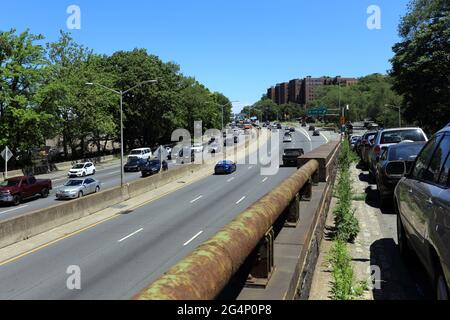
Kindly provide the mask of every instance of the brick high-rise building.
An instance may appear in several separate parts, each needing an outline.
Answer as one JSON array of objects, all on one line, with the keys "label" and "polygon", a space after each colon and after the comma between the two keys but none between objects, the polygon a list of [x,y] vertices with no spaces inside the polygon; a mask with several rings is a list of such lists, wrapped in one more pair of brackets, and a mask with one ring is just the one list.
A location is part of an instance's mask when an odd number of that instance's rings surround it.
[{"label": "brick high-rise building", "polygon": [[301,96],[302,84],[302,80],[298,79],[294,79],[289,82],[288,95],[288,102],[291,103],[301,104]]},{"label": "brick high-rise building", "polygon": [[275,91],[275,87],[272,87],[268,89],[267,92],[267,98],[273,100],[271,101],[275,101],[275,96],[276,98]]},{"label": "brick high-rise building", "polygon": [[289,83],[280,83],[282,84],[278,84],[279,88],[279,104],[287,104],[289,100]]},{"label": "brick high-rise building", "polygon": [[328,77],[313,78],[309,76],[303,79],[294,79],[287,83],[279,83],[274,89],[273,87],[268,90],[268,97],[272,99],[275,103],[280,104],[294,103],[300,105],[304,108],[309,108],[317,97],[318,90],[323,86],[332,85],[350,86],[357,83],[359,79],[353,78],[343,78],[339,76],[334,78]]}]

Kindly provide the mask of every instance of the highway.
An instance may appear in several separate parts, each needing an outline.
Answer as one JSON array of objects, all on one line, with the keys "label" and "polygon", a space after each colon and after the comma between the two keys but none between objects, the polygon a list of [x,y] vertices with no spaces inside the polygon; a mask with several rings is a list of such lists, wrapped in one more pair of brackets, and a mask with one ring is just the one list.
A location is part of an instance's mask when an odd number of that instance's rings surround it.
[{"label": "highway", "polygon": [[[177,262],[195,249],[198,245],[212,236],[244,210],[278,185],[295,171],[295,168],[280,168],[278,174],[271,176],[260,176],[260,165],[238,165],[238,171],[232,175],[216,176],[212,175],[141,207],[129,214],[122,215],[24,256],[14,261],[0,265],[0,299],[60,299],[64,300],[81,299],[128,299],[145,287]],[[309,133],[298,130],[294,135],[293,145],[305,148],[305,153],[325,143],[329,137],[311,137]],[[68,267],[73,265],[81,267],[81,290],[69,290],[65,284],[69,276],[66,272]]]},{"label": "highway", "polygon": [[[45,178],[51,179],[53,188],[48,198],[43,199],[38,196],[37,197],[24,200],[19,206],[14,206],[7,204],[0,204],[0,221],[18,216],[41,209],[60,204],[68,200],[57,200],[55,195],[57,190],[63,186],[63,185],[68,179],[66,175],[68,171],[67,172],[63,171],[58,173],[41,176],[37,176],[36,179]],[[120,185],[120,165],[116,164],[111,166],[106,165],[104,169],[99,169],[93,177],[101,182],[101,189],[106,190]],[[129,172],[124,175],[125,184],[142,178],[140,173],[139,173]],[[178,164],[169,162],[169,170],[179,167],[182,164]],[[241,135],[238,146],[243,146],[245,140],[244,135]]]}]

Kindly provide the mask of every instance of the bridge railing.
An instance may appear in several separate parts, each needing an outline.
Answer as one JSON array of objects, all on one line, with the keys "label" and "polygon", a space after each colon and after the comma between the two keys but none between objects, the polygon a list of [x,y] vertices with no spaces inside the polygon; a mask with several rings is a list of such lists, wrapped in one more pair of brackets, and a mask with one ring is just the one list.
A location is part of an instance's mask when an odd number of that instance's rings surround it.
[{"label": "bridge railing", "polygon": [[296,226],[299,222],[299,201],[307,201],[311,200],[312,186],[320,182],[331,183],[339,148],[339,142],[333,142],[311,153],[299,158],[299,168],[295,173],[237,217],[209,240],[200,245],[197,249],[174,266],[153,283],[133,298],[140,300],[213,300],[219,295],[239,269],[252,253],[257,252],[250,277],[267,285],[274,267],[274,235],[273,226],[283,213],[286,217],[286,226]]}]

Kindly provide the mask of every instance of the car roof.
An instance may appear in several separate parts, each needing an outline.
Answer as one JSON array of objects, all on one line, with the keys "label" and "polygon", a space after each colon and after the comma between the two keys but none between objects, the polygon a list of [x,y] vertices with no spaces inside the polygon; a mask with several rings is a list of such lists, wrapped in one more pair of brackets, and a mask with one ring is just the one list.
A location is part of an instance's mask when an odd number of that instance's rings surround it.
[{"label": "car roof", "polygon": [[419,142],[409,142],[394,144],[388,147],[390,150],[395,149],[400,149],[404,147],[413,146],[422,146],[426,144],[426,142],[425,141],[421,141]]},{"label": "car roof", "polygon": [[439,131],[438,133],[450,133],[450,124],[448,125]]},{"label": "car roof", "polygon": [[131,150],[132,151],[142,151],[150,149],[151,148],[139,148]]},{"label": "car roof", "polygon": [[387,132],[404,131],[417,130],[421,130],[422,132],[422,129],[418,127],[409,127],[405,128],[394,128],[384,129],[380,131],[383,133]]}]

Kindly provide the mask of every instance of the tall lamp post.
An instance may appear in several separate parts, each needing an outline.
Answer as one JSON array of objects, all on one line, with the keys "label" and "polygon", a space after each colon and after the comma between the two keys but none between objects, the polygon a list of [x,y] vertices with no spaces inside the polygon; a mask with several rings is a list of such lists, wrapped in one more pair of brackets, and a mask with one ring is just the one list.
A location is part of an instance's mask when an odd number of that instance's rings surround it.
[{"label": "tall lamp post", "polygon": [[[221,130],[223,130],[224,126],[224,108],[226,105],[221,104],[214,102],[206,102],[204,103],[214,104],[221,107],[222,113],[222,126]],[[230,101],[231,104],[241,102],[239,101]]]},{"label": "tall lamp post", "polygon": [[398,109],[399,121],[399,126],[401,129],[402,125],[401,112],[401,106],[397,106],[391,105],[386,104],[385,107],[388,107]]},{"label": "tall lamp post", "polygon": [[93,86],[98,86],[104,89],[112,92],[119,95],[120,97],[120,124],[121,146],[121,186],[125,185],[124,184],[124,163],[123,165],[124,159],[123,126],[123,96],[138,87],[148,83],[157,83],[157,80],[148,80],[139,83],[133,87],[125,91],[120,90],[120,91],[110,88],[98,83],[91,83],[93,82],[86,83],[86,85]]}]

